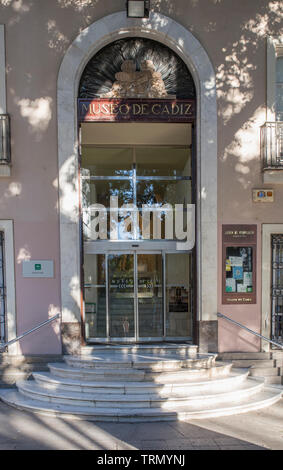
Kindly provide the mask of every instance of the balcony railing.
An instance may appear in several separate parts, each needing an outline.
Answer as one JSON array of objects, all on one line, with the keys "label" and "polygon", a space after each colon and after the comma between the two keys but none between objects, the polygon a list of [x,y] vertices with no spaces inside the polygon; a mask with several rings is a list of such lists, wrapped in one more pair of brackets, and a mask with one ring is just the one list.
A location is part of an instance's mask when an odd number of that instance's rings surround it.
[{"label": "balcony railing", "polygon": [[261,155],[264,169],[283,169],[283,122],[281,121],[279,122],[266,122],[261,128]]},{"label": "balcony railing", "polygon": [[10,123],[9,116],[7,115],[0,115],[0,164],[10,164],[11,160],[10,147]]}]

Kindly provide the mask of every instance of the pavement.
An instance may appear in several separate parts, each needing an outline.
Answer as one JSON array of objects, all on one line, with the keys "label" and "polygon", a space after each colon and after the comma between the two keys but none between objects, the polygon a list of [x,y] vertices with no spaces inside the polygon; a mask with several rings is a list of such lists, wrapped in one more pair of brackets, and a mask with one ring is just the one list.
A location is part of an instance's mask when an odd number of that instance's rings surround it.
[{"label": "pavement", "polygon": [[261,410],[238,415],[185,422],[139,423],[97,423],[89,421],[73,420],[51,417],[18,410],[0,402],[0,450],[252,450],[263,449],[283,450],[283,399],[271,407]]}]

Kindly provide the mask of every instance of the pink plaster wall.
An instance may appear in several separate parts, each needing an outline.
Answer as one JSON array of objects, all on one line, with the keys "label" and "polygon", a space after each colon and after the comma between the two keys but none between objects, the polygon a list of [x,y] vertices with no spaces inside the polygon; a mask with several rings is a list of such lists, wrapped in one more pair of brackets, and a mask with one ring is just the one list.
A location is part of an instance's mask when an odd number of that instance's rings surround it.
[{"label": "pink plaster wall", "polygon": [[[57,134],[56,97],[56,87],[59,68],[66,50],[82,29],[102,17],[125,8],[125,0],[106,1],[102,0],[8,0],[0,3],[0,22],[6,25],[7,109],[11,117],[12,129],[12,177],[0,179],[0,210],[2,219],[14,219],[17,310],[17,333],[21,332],[48,318],[51,307],[60,308],[60,279],[59,250]],[[219,311],[227,314],[251,328],[260,331],[261,313],[261,274],[260,269],[261,223],[282,223],[283,184],[275,186],[275,202],[271,205],[257,205],[252,202],[251,188],[263,187],[261,169],[259,141],[259,129],[266,119],[266,36],[282,34],[282,11],[280,14],[280,1],[212,0],[157,0],[152,3],[154,10],[171,17],[191,31],[207,51],[215,70],[217,81],[218,111],[218,212],[219,234],[223,223],[258,224],[257,304],[248,306],[221,306],[221,235],[219,235]],[[60,352],[61,348],[58,327],[48,326],[20,343],[19,352],[34,354]],[[258,340],[221,320],[219,326],[219,351],[256,350],[260,347]],[[53,259],[55,264],[55,279],[23,279],[20,260],[29,256],[33,259]]]}]

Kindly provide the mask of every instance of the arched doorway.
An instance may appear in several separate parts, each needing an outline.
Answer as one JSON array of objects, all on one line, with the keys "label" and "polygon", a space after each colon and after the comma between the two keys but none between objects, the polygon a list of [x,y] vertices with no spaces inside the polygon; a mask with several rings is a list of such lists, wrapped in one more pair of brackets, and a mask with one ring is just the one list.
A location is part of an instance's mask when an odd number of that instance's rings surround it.
[{"label": "arched doorway", "polygon": [[[78,112],[80,147],[82,253],[83,333],[87,342],[106,341],[128,341],[193,340],[196,308],[195,293],[195,253],[194,238],[188,242],[187,231],[194,231],[194,220],[189,220],[195,205],[195,158],[193,154],[196,92],[192,76],[179,56],[166,46],[150,39],[130,37],[118,40],[109,44],[90,59],[82,74],[78,94]],[[180,210],[183,220],[179,223]],[[184,246],[180,247],[180,235]]]},{"label": "arched doorway", "polygon": [[203,330],[210,338],[216,327],[217,300],[215,295],[217,275],[217,255],[216,251],[217,235],[217,155],[216,150],[217,134],[216,130],[217,122],[216,109],[215,76],[209,58],[199,42],[193,37],[191,33],[173,20],[156,13],[148,20],[136,20],[132,22],[122,11],[99,20],[80,34],[68,50],[61,65],[58,80],[58,140],[60,211],[61,273],[62,314],[62,337],[68,351],[74,350],[75,345],[80,343],[80,313],[81,309],[80,286],[80,261],[79,190],[77,177],[78,167],[77,113],[76,106],[77,91],[82,72],[90,58],[105,46],[116,39],[126,37],[147,37],[166,45],[180,56],[192,74],[197,89],[196,154],[196,163],[198,170],[196,197],[198,202],[197,261],[197,319],[199,324],[204,324]]}]

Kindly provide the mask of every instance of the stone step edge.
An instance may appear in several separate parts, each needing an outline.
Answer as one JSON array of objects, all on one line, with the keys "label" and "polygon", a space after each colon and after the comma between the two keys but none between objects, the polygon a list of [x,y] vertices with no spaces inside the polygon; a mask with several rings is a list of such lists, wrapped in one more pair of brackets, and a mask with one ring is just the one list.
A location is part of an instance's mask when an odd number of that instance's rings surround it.
[{"label": "stone step edge", "polygon": [[129,408],[132,403],[150,403],[150,407],[152,402],[172,403],[177,405],[186,402],[209,401],[218,400],[226,401],[235,400],[235,398],[241,399],[254,395],[262,390],[264,386],[264,381],[254,381],[250,379],[246,387],[241,386],[233,390],[226,391],[224,390],[214,392],[210,395],[207,394],[203,395],[198,392],[194,395],[174,396],[163,397],[155,394],[151,394],[147,396],[135,394],[119,394],[106,396],[102,396],[99,394],[91,394],[79,392],[69,391],[48,390],[43,388],[39,385],[32,382],[22,381],[17,381],[17,386],[20,392],[28,396],[32,395],[31,400],[33,396],[43,397],[47,397],[51,399],[58,400],[63,399],[73,401],[74,405],[78,401],[89,402],[110,403],[114,402],[124,404],[129,404]]},{"label": "stone step edge", "polygon": [[144,361],[126,361],[118,361],[108,362],[98,361],[100,362],[82,360],[78,359],[66,359],[65,363],[72,367],[78,367],[82,369],[87,369],[89,370],[94,369],[98,370],[102,368],[103,369],[114,369],[112,368],[121,369],[135,370],[154,371],[161,371],[183,369],[209,368],[214,366],[215,361],[212,357],[207,359],[194,359],[172,360]]},{"label": "stone step edge", "polygon": [[111,375],[115,376],[119,375],[123,375],[129,377],[131,375],[135,375],[140,377],[144,376],[149,378],[152,376],[156,378],[159,377],[177,376],[179,374],[183,375],[187,374],[191,376],[191,378],[196,374],[200,372],[204,373],[207,371],[208,374],[211,370],[217,371],[221,371],[225,372],[227,368],[227,375],[232,368],[232,363],[226,363],[222,362],[221,364],[215,364],[209,368],[182,368],[170,370],[165,369],[161,371],[129,368],[120,368],[112,369],[108,368],[104,369],[103,367],[97,368],[76,368],[63,363],[48,364],[49,370],[56,376],[56,371],[61,373],[65,371],[68,373],[80,375],[95,376],[104,376],[105,374],[109,376]]},{"label": "stone step edge", "polygon": [[168,343],[158,344],[154,343],[142,344],[112,344],[111,345],[105,344],[92,344],[90,343],[85,346],[81,346],[81,350],[120,350],[124,349],[126,350],[141,349],[139,350],[150,349],[189,349],[194,349],[198,350],[198,345],[193,344],[184,342],[180,343],[176,343],[172,342],[173,343]]},{"label": "stone step edge", "polygon": [[[234,369],[230,375],[226,377],[219,376],[208,380],[207,379],[196,381],[191,380],[180,382],[171,383],[145,382],[122,382],[116,381],[112,382],[108,381],[101,382],[93,381],[85,381],[67,378],[58,376],[54,376],[50,373],[46,372],[36,372],[32,374],[35,380],[39,378],[40,381],[56,385],[60,385],[85,387],[104,388],[108,389],[115,388],[132,388],[143,389],[157,387],[155,388],[160,388],[172,386],[177,388],[182,387],[189,386],[193,388],[215,385],[219,386],[224,385],[236,379],[244,381],[250,373],[244,369]],[[254,377],[253,380],[257,380],[257,377]]]},{"label": "stone step edge", "polygon": [[127,365],[133,367],[134,365],[151,364],[156,364],[160,363],[162,364],[173,363],[171,364],[186,363],[209,362],[215,362],[217,356],[214,354],[199,354],[194,357],[181,357],[163,356],[152,355],[152,357],[144,357],[141,355],[135,359],[132,355],[127,355],[124,359],[121,355],[115,358],[115,353],[112,355],[99,356],[89,355],[78,355],[74,356],[68,355],[63,357],[65,363],[76,363],[93,364],[99,367],[103,360],[110,358],[112,361],[105,361],[104,364]]},{"label": "stone step edge", "polygon": [[140,409],[136,410],[130,414],[127,410],[123,410],[115,411],[105,410],[101,408],[92,410],[84,408],[72,410],[66,406],[53,405],[49,402],[47,407],[41,402],[33,400],[27,400],[16,391],[11,388],[6,390],[0,390],[0,397],[3,402],[18,409],[56,417],[62,417],[72,419],[101,421],[102,422],[108,421],[115,422],[137,422],[178,420],[183,421],[191,419],[201,419],[239,414],[268,407],[280,400],[282,395],[282,391],[276,393],[273,388],[269,393],[265,392],[265,397],[242,404],[215,408],[212,410],[196,410],[193,412],[179,411],[176,413],[171,410],[153,409]]},{"label": "stone step edge", "polygon": [[[74,360],[72,361],[80,360],[84,360],[88,362],[95,362],[96,357],[105,358],[109,357],[114,360],[115,356],[121,359],[122,358],[124,360],[114,361],[114,362],[119,364],[120,362],[125,363],[129,363],[131,364],[135,362],[134,360],[130,359],[127,360],[127,358],[131,358],[132,356],[143,357],[145,353],[119,353],[108,351],[97,355],[87,354],[72,354],[64,355],[63,358],[64,361],[69,360]],[[166,354],[160,354],[160,356],[156,353],[146,353],[149,357],[146,358],[145,362],[153,361],[154,362],[159,361],[165,362],[168,360],[171,362],[185,361],[183,360],[193,361],[205,359],[217,359],[217,353],[197,353],[197,355],[192,357],[188,356],[187,357],[179,356],[177,353],[175,358],[173,354],[164,355]]]}]

